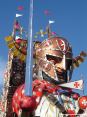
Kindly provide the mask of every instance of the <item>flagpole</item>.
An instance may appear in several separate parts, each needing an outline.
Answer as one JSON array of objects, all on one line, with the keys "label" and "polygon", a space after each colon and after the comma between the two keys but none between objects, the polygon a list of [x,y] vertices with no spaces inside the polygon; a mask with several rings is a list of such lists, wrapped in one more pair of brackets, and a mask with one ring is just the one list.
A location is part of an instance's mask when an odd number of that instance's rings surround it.
[{"label": "flagpole", "polygon": [[33,47],[32,34],[32,30],[33,16],[33,0],[30,0],[30,10],[29,23],[29,29],[28,38],[29,36],[28,41],[27,52],[26,63],[26,67],[25,80],[25,95],[28,96],[32,96],[32,84],[33,70]]},{"label": "flagpole", "polygon": [[49,20],[47,28],[48,38],[50,38],[52,36],[50,24],[54,23],[56,21]]}]

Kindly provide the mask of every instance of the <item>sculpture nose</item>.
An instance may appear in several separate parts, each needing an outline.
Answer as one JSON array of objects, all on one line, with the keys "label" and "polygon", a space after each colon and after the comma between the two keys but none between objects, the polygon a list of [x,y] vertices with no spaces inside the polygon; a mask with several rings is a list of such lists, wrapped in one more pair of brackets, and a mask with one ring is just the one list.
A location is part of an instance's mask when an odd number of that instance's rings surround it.
[{"label": "sculpture nose", "polygon": [[66,68],[66,59],[64,54],[63,57],[63,58],[61,62],[60,63],[56,63],[55,65],[56,69],[60,70],[58,71],[64,70],[65,72]]}]

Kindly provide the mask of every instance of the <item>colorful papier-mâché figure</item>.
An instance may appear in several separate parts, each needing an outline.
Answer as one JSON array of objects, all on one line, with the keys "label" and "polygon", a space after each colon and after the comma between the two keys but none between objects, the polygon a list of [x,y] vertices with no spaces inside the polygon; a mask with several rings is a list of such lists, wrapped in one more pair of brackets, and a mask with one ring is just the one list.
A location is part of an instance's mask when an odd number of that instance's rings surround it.
[{"label": "colorful papier-m\u00e2ch\u00e9 figure", "polygon": [[[32,82],[33,87],[32,92],[33,90],[33,96],[27,97],[24,92],[25,92],[25,86],[24,84],[18,87],[13,96],[12,101],[13,117],[76,117],[76,115],[83,115],[87,107],[87,96],[81,96],[77,93],[73,91],[71,87],[69,87],[70,85],[77,88],[81,85],[81,81],[79,82],[78,80],[78,85],[75,85],[76,82],[74,80],[73,84],[70,80],[71,80],[73,70],[75,66],[79,66],[80,63],[83,62],[84,57],[87,55],[85,52],[81,52],[80,55],[75,58],[73,58],[72,48],[68,41],[65,39],[61,37],[53,36],[55,37],[51,36],[46,40],[45,40],[42,42],[36,42],[34,46],[34,57],[35,61],[33,77],[34,77],[33,84]],[[64,84],[67,84],[68,86],[63,87]]]}]

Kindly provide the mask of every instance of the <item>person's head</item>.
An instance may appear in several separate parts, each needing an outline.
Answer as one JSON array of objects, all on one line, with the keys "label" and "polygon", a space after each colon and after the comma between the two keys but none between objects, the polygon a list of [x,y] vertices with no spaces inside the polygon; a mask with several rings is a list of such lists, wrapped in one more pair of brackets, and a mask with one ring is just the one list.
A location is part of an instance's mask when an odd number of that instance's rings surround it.
[{"label": "person's head", "polygon": [[49,79],[53,80],[52,79],[56,81],[63,82],[61,81],[65,82],[69,81],[71,78],[71,74],[73,69],[72,68],[72,49],[70,45],[67,40],[61,37],[53,37],[44,41],[40,44],[39,45],[36,49],[36,54],[37,66],[38,64],[40,74],[43,78],[44,79]]}]

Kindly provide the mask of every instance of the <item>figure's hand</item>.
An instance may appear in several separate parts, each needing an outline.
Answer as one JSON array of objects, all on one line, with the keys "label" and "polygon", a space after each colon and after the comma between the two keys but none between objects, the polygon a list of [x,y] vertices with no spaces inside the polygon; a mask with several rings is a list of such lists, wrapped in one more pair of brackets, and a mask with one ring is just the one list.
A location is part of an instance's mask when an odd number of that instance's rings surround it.
[{"label": "figure's hand", "polygon": [[21,109],[32,111],[35,109],[37,104],[36,105],[36,101],[35,97],[31,96],[33,97],[23,96],[20,102],[20,105]]}]

